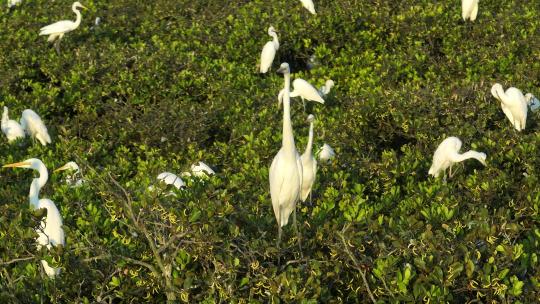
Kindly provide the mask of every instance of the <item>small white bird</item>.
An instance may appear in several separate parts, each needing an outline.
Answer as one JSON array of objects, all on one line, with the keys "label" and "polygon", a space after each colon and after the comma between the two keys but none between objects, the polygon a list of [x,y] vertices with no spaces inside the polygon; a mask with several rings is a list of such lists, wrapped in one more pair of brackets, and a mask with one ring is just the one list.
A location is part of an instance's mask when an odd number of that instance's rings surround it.
[{"label": "small white bird", "polygon": [[432,166],[430,168],[428,174],[429,174],[437,178],[441,172],[445,173],[445,170],[450,167],[450,172],[449,176],[452,177],[452,166],[454,163],[461,162],[467,159],[473,158],[479,160],[485,167],[486,154],[472,150],[466,152],[462,154],[459,154],[459,151],[462,145],[462,143],[460,139],[456,137],[448,137],[439,145],[434,154]]},{"label": "small white bird", "polygon": [[183,180],[175,174],[174,173],[166,172],[161,172],[157,177],[157,179],[163,182],[168,185],[172,185],[178,189],[180,189],[185,186],[185,184]]},{"label": "small white bird", "polygon": [[278,38],[277,33],[273,26],[268,27],[268,34],[274,39],[271,41],[269,41],[265,44],[261,53],[260,64],[260,73],[267,73],[270,68],[274,59],[276,53],[280,46]]},{"label": "small white bird", "polygon": [[335,156],[335,152],[330,145],[329,145],[325,143],[321,148],[318,154],[318,157],[321,162],[327,162],[334,158]]},{"label": "small white bird", "polygon": [[269,173],[270,191],[273,209],[278,225],[278,236],[277,245],[279,248],[283,226],[287,225],[290,214],[293,213],[293,223],[299,238],[299,233],[296,225],[296,204],[299,198],[302,182],[302,165],[300,157],[296,149],[295,144],[290,113],[290,71],[288,63],[282,63],[277,72],[284,73],[283,114],[282,146],[274,158],[270,167]]},{"label": "small white bird", "polygon": [[525,96],[526,101],[530,108],[533,113],[539,109],[540,109],[540,100],[537,99],[533,94],[529,93],[528,92]]},{"label": "small white bird", "polygon": [[20,121],[22,127],[26,132],[30,136],[39,140],[42,145],[46,145],[52,141],[48,133],[48,131],[45,125],[37,113],[30,109],[25,109],[22,113]]},{"label": "small white bird", "polygon": [[464,21],[468,20],[469,19],[471,21],[475,21],[476,17],[477,17],[479,0],[462,0],[462,17]]},{"label": "small white bird", "polygon": [[311,101],[315,101],[324,104],[325,102],[321,96],[316,88],[303,79],[298,78],[293,81],[293,90],[290,94],[290,97],[301,97],[305,112],[305,99]]},{"label": "small white bird", "polygon": [[47,42],[52,42],[56,40],[55,47],[58,53],[60,52],[59,49],[60,42],[64,35],[65,34],[76,29],[80,25],[82,18],[80,11],[77,9],[82,8],[87,9],[81,3],[77,1],[72,4],[72,10],[76,15],[76,21],[67,20],[63,20],[46,26],[41,28],[39,35],[49,35]]},{"label": "small white bird", "polygon": [[311,202],[311,195],[312,187],[314,183],[316,177],[317,167],[317,162],[312,153],[313,136],[314,122],[315,118],[314,115],[310,114],[307,119],[310,124],[309,134],[308,141],[305,152],[301,156],[303,174],[301,192],[301,196],[300,198],[302,202],[305,202],[309,194]]},{"label": "small white bird", "polygon": [[492,86],[491,92],[494,97],[501,102],[501,107],[504,113],[513,125],[516,130],[520,131],[525,129],[527,116],[527,101],[521,90],[514,87],[510,87],[505,92],[501,84],[497,83]]},{"label": "small white bird", "polygon": [[[21,168],[26,168],[35,170],[40,173],[38,178],[34,178],[30,186],[29,197],[30,205],[33,210],[46,209],[47,211],[46,215],[41,222],[40,227],[36,229],[38,235],[37,244],[38,251],[42,246],[46,246],[49,250],[52,246],[65,245],[65,238],[64,231],[62,227],[62,218],[54,202],[49,199],[39,199],[39,193],[41,189],[46,183],[48,179],[48,173],[47,169],[41,160],[33,158],[22,162],[5,165],[2,167]],[[51,279],[60,274],[60,268],[56,268],[49,266],[48,262],[44,260],[40,260],[46,273]]]},{"label": "small white bird", "polygon": [[330,93],[331,90],[334,85],[334,81],[330,79],[328,80],[326,80],[325,85],[321,86],[318,92],[321,97],[325,97],[326,95]]},{"label": "small white bird", "polygon": [[13,142],[19,138],[24,138],[25,134],[24,130],[18,122],[14,120],[10,120],[8,114],[8,107],[4,106],[4,109],[1,122],[1,128],[2,132],[6,135],[7,138],[9,143]]},{"label": "small white bird", "polygon": [[188,172],[184,172],[183,171],[182,176],[190,176],[192,175],[201,178],[205,178],[211,175],[215,174],[214,170],[211,168],[205,163],[201,161],[200,160],[198,164],[192,164],[191,169],[192,173]]},{"label": "small white bird", "polygon": [[[73,161],[70,161],[61,167],[54,170],[53,172],[57,172],[67,170],[72,171],[71,175],[66,176],[66,182],[72,187],[78,187],[82,185],[83,181],[82,175],[81,175],[80,170],[80,169],[77,163]],[[78,177],[79,174],[82,177]]]},{"label": "small white bird", "polygon": [[21,0],[8,0],[8,8],[11,8],[21,3],[23,1]]},{"label": "small white bird", "polygon": [[300,0],[303,6],[312,14],[316,15],[316,10],[315,12],[314,4],[312,0]]}]

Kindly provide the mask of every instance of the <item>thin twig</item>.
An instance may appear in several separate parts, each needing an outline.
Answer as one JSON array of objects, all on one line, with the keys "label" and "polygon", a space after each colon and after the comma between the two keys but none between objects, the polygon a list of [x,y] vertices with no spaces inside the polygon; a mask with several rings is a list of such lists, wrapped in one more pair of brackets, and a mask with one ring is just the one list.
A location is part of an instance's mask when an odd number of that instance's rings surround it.
[{"label": "thin twig", "polygon": [[30,260],[34,259],[34,256],[28,256],[30,257],[18,258],[5,262],[0,262],[0,265],[9,265],[17,262]]}]

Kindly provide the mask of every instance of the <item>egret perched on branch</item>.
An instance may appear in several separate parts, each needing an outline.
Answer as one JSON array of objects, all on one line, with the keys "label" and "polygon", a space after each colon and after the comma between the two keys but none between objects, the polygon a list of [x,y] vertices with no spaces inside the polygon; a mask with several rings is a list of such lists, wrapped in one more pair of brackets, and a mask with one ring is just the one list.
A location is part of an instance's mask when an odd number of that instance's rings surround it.
[{"label": "egret perched on branch", "polygon": [[300,0],[303,6],[312,14],[316,15],[316,10],[315,12],[314,4],[312,0]]},{"label": "egret perched on branch", "polygon": [[264,46],[261,54],[260,63],[260,73],[267,73],[270,68],[274,59],[276,53],[280,45],[278,39],[277,33],[273,26],[268,27],[268,33],[273,39],[272,41],[268,41]]},{"label": "egret perched on branch", "polygon": [[448,137],[439,145],[434,154],[433,158],[433,162],[431,167],[427,173],[437,178],[441,172],[445,173],[445,170],[450,167],[450,172],[449,176],[452,177],[452,166],[454,163],[461,162],[467,159],[473,158],[478,160],[480,162],[485,166],[486,154],[472,150],[466,152],[462,154],[459,154],[459,151],[462,145],[462,143],[460,139],[456,137]]},{"label": "egret perched on branch", "polygon": [[478,6],[479,0],[462,0],[462,17],[464,21],[468,20],[469,19],[471,21],[475,21],[478,11]]},{"label": "egret perched on branch", "polygon": [[328,80],[326,80],[325,85],[321,86],[318,92],[321,97],[325,97],[326,95],[330,93],[331,89],[334,85],[334,81],[330,79]]},{"label": "egret perched on branch", "polygon": [[[39,172],[39,178],[34,178],[31,184],[29,194],[30,207],[35,210],[44,209],[48,210],[45,216],[36,230],[38,236],[37,240],[38,244],[38,251],[42,246],[46,246],[49,250],[52,246],[65,245],[65,238],[62,226],[62,218],[54,202],[48,199],[39,199],[39,194],[40,190],[46,183],[48,179],[48,173],[47,169],[41,160],[34,158],[21,162],[5,165],[2,167],[23,168],[32,169]],[[52,279],[60,273],[60,268],[49,267],[47,261],[43,260],[41,262],[46,274]]]},{"label": "egret perched on branch", "polygon": [[46,145],[52,141],[48,133],[48,131],[45,125],[37,113],[30,109],[27,109],[22,112],[22,115],[20,121],[22,127],[26,132],[28,134],[33,138],[38,139],[42,145]]},{"label": "egret perched on branch", "polygon": [[303,79],[298,78],[293,81],[293,90],[290,94],[290,97],[301,97],[305,112],[305,99],[311,101],[315,101],[324,104],[325,102],[321,96],[316,88]]},{"label": "egret perched on branch", "polygon": [[72,10],[76,15],[76,21],[67,20],[63,20],[49,25],[41,28],[39,35],[49,35],[47,42],[54,42],[56,39],[55,46],[56,50],[59,54],[60,50],[59,49],[60,42],[64,35],[68,32],[75,30],[80,25],[82,18],[80,11],[77,9],[82,8],[87,9],[81,3],[77,1],[72,4]]},{"label": "egret perched on branch", "polygon": [[19,138],[24,138],[25,134],[24,130],[18,122],[14,120],[10,120],[8,114],[8,107],[4,106],[4,109],[1,122],[1,128],[2,132],[6,135],[7,138],[10,143]]},{"label": "egret perched on branch", "polygon": [[300,246],[300,237],[296,222],[296,203],[299,199],[302,182],[302,165],[300,157],[296,149],[295,144],[290,113],[290,71],[288,63],[282,63],[277,72],[284,73],[284,81],[285,85],[283,96],[283,120],[282,145],[279,151],[274,158],[270,167],[269,173],[270,191],[273,209],[278,225],[278,239],[277,244],[280,244],[283,226],[287,225],[290,214],[293,213],[293,223],[298,235],[299,244]]},{"label": "egret perched on branch", "polygon": [[180,189],[185,186],[185,184],[182,179],[175,174],[174,173],[166,172],[161,172],[157,177],[157,179],[164,183],[168,185],[172,185],[178,189]]},{"label": "egret perched on branch", "polygon": [[305,152],[301,155],[302,169],[303,174],[301,192],[301,198],[302,202],[305,202],[309,194],[311,202],[311,195],[312,187],[316,177],[317,167],[317,162],[313,155],[312,151],[313,137],[314,122],[315,118],[314,115],[310,114],[307,119],[310,124],[309,134],[308,141]]},{"label": "egret perched on branch", "polygon": [[514,87],[510,87],[505,92],[501,84],[497,83],[492,86],[491,92],[494,97],[501,102],[501,107],[504,113],[513,125],[516,130],[520,131],[525,129],[527,116],[527,100],[523,94],[522,91]]},{"label": "egret perched on branch", "polygon": [[82,185],[83,181],[83,180],[82,176],[78,178],[77,175],[81,175],[80,170],[80,169],[77,163],[73,161],[70,161],[61,167],[54,170],[53,172],[57,172],[67,170],[65,171],[69,171],[73,172],[66,178],[66,182],[72,187],[78,187]]},{"label": "egret perched on branch", "polygon": [[325,143],[321,148],[318,154],[318,157],[321,162],[327,162],[335,157],[335,153],[331,146]]}]

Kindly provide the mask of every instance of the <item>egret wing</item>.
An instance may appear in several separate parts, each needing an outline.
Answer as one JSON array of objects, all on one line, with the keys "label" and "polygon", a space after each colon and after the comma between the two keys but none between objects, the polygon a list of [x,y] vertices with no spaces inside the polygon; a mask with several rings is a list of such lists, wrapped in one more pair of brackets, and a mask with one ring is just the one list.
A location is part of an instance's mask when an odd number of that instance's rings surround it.
[{"label": "egret wing", "polygon": [[63,33],[68,32],[74,29],[75,25],[76,24],[72,21],[68,20],[62,20],[64,21],[59,21],[57,22],[41,28],[40,31],[39,35],[47,35],[59,33]]}]

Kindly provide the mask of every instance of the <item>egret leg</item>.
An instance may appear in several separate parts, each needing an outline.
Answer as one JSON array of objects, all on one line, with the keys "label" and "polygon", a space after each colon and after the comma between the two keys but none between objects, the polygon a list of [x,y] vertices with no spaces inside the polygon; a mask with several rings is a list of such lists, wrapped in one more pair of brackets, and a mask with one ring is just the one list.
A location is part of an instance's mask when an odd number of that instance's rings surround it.
[{"label": "egret leg", "polygon": [[58,55],[60,55],[60,39],[57,39],[55,43],[54,44],[55,49]]},{"label": "egret leg", "polygon": [[453,175],[452,172],[452,165],[450,165],[449,169],[450,173],[449,171],[449,176],[451,179]]},{"label": "egret leg", "polygon": [[296,232],[298,240],[299,250],[300,248],[300,254],[303,256],[302,252],[301,239],[300,231],[299,231],[296,219],[296,205],[293,212],[293,222],[294,228]]},{"label": "egret leg", "polygon": [[277,245],[278,251],[280,248],[280,244],[282,235],[281,218],[281,208],[278,207],[278,237],[276,247]]},{"label": "egret leg", "polygon": [[303,106],[304,114],[306,111],[306,104],[304,98],[302,98]]}]

